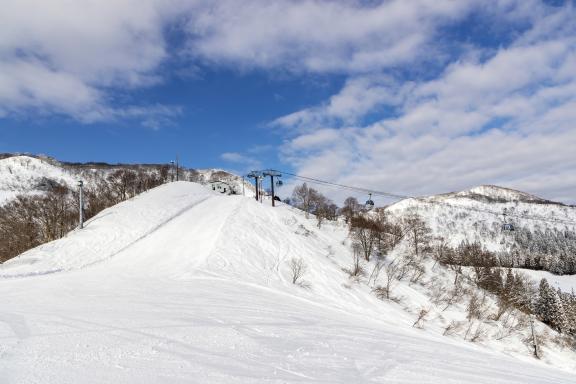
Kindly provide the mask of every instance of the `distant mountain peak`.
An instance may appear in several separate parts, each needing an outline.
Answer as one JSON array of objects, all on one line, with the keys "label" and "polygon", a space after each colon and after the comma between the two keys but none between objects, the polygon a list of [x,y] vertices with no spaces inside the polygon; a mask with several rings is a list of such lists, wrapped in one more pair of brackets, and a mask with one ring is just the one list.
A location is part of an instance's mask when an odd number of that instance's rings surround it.
[{"label": "distant mountain peak", "polygon": [[511,202],[517,201],[526,202],[544,203],[549,201],[525,192],[494,185],[482,185],[454,194],[459,197],[479,198],[483,198],[494,201]]},{"label": "distant mountain peak", "polygon": [[458,192],[453,192],[429,196],[421,198],[421,200],[434,201],[442,201],[458,199],[466,199],[473,200],[485,203],[516,203],[520,202],[538,204],[546,204],[565,205],[565,204],[544,199],[535,195],[509,188],[492,185],[481,185]]}]

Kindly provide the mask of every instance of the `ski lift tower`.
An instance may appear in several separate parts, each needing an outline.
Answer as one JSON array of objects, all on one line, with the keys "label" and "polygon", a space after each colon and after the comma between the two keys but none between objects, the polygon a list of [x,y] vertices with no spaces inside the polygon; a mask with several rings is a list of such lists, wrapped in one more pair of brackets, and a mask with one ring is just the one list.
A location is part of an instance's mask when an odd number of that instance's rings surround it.
[{"label": "ski lift tower", "polygon": [[249,178],[254,178],[255,180],[255,187],[256,191],[255,198],[258,202],[259,200],[259,188],[260,190],[259,182],[262,177],[263,177],[262,172],[258,171],[252,171],[246,176]]},{"label": "ski lift tower", "polygon": [[269,176],[270,178],[271,183],[272,205],[274,208],[275,204],[275,194],[274,185],[275,187],[274,181],[274,177],[279,177],[283,176],[278,172],[273,170],[267,170],[263,172],[263,176]]}]

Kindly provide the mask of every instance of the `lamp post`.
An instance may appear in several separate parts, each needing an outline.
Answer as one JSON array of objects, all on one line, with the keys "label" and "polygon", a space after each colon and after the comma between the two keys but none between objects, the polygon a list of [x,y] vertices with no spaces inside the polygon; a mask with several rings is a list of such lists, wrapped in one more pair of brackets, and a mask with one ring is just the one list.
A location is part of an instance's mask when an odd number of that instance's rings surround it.
[{"label": "lamp post", "polygon": [[175,163],[176,167],[175,169],[176,173],[176,181],[179,181],[179,158],[177,154],[176,156],[176,165]]},{"label": "lamp post", "polygon": [[79,229],[82,229],[83,227],[84,216],[83,213],[83,181],[79,179],[77,184],[79,188]]}]

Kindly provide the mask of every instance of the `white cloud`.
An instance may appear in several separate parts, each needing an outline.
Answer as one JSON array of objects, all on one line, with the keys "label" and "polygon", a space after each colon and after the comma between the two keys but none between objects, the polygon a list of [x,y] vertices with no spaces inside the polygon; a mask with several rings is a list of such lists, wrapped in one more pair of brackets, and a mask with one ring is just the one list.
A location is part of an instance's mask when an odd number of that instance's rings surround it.
[{"label": "white cloud", "polygon": [[316,107],[311,107],[276,119],[271,125],[286,127],[297,127],[304,130],[308,128],[334,124],[340,121],[346,124],[356,123],[358,119],[382,106],[391,107],[397,107],[401,105],[413,87],[411,82],[400,83],[391,77],[379,75],[367,75],[349,78],[339,93],[334,95],[323,105]]},{"label": "white cloud", "polygon": [[172,17],[179,5],[174,1],[128,0],[78,2],[61,0],[5,0],[0,15],[0,113],[8,114],[31,110],[46,113],[64,114],[85,122],[114,118],[127,112],[116,110],[113,99],[116,90],[153,85],[160,80],[156,72],[159,65],[167,56],[163,32],[164,23]]},{"label": "white cloud", "polygon": [[434,37],[438,27],[464,16],[474,5],[475,1],[438,0],[433,2],[422,0],[405,1],[395,0],[364,4],[359,1],[300,1],[280,0],[276,1],[248,0],[240,2],[232,0],[202,2],[192,14],[187,28],[193,37],[190,46],[190,53],[209,62],[251,68],[281,69],[291,71],[362,73],[410,62],[423,55],[430,55],[435,46],[428,44]]},{"label": "white cloud", "polygon": [[[576,27],[574,6],[550,7],[538,0],[412,0],[367,1],[263,0],[106,0],[80,3],[63,0],[5,0],[0,13],[0,116],[35,112],[63,114],[84,122],[119,119],[136,119],[155,129],[170,123],[170,119],[182,112],[178,107],[157,105],[117,105],[117,95],[135,88],[152,86],[163,81],[162,65],[182,52],[172,52],[164,32],[170,28],[181,28],[192,73],[196,74],[198,66],[208,64],[241,70],[279,71],[294,74],[336,74],[345,78],[343,89],[324,102],[276,119],[276,125],[288,128],[281,156],[304,174],[407,194],[433,193],[484,183],[496,183],[540,193],[547,197],[573,201],[575,158],[572,153],[576,139]],[[474,40],[452,41],[458,30],[446,40],[445,29],[463,21],[471,14],[484,16],[485,24],[477,26],[485,39],[505,37],[496,52]],[[221,155],[221,159],[259,169],[261,163],[253,157],[232,151]],[[365,123],[368,116],[380,115],[380,121]],[[441,73],[426,71],[431,66]],[[261,154],[257,148],[248,154]]]},{"label": "white cloud", "polygon": [[[496,184],[522,189],[554,199],[575,202],[574,194],[576,158],[572,153],[576,140],[576,79],[573,75],[576,50],[576,29],[566,27],[576,15],[573,8],[565,7],[534,19],[532,28],[505,47],[486,57],[485,53],[452,63],[435,79],[398,86],[393,82],[387,87],[367,76],[349,79],[340,92],[322,105],[305,109],[278,119],[276,123],[299,128],[288,141],[283,154],[285,161],[292,163],[302,174],[333,180],[338,182],[405,194],[425,194],[457,190],[485,183]],[[395,113],[375,123],[363,126],[357,120],[378,105],[395,107]],[[335,117],[345,128],[336,128]],[[333,103],[349,98],[353,101],[348,103]]]}]

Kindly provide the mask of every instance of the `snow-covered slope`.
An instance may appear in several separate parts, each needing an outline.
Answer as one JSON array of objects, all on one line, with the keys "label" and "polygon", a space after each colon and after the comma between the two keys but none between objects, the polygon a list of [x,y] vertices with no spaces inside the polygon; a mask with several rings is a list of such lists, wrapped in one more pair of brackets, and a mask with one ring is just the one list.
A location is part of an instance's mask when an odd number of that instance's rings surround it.
[{"label": "snow-covered slope", "polygon": [[405,199],[386,208],[388,212],[401,216],[411,212],[415,213],[424,219],[432,230],[435,236],[444,238],[455,247],[463,241],[473,242],[478,241],[492,251],[500,251],[507,250],[510,245],[511,233],[500,230],[504,221],[503,214],[505,208],[508,214],[506,221],[515,225],[517,230],[523,229],[533,231],[539,230],[544,232],[548,229],[565,230],[576,230],[576,207],[569,206],[548,201],[526,193],[494,186],[481,186],[465,191],[420,198]]},{"label": "snow-covered slope", "polygon": [[504,202],[551,203],[551,202],[531,194],[507,188],[491,185],[482,185],[464,191],[448,193],[430,197],[427,199],[444,200],[458,198],[466,198],[490,202]]},{"label": "snow-covered slope", "polygon": [[66,185],[73,186],[75,182],[74,176],[60,167],[56,166],[45,160],[27,156],[14,156],[9,158],[0,159],[0,205],[20,194],[31,194],[40,193],[47,188],[47,183],[51,181]]},{"label": "snow-covered slope", "polygon": [[[411,327],[414,317],[399,304],[377,300],[364,285],[350,283],[342,268],[351,262],[345,227],[333,223],[319,229],[296,210],[283,205],[274,209],[244,197],[216,195],[198,184],[182,182],[166,184],[100,213],[88,222],[85,229],[30,251],[0,266],[0,383],[13,383],[291,383],[570,383],[574,373],[555,369],[531,358],[528,353],[503,353],[487,347],[444,336],[436,326],[423,331]],[[308,267],[304,278],[311,286],[307,289],[291,284],[290,259],[302,258]],[[405,286],[402,291],[413,300],[424,300],[417,290]]]}]

